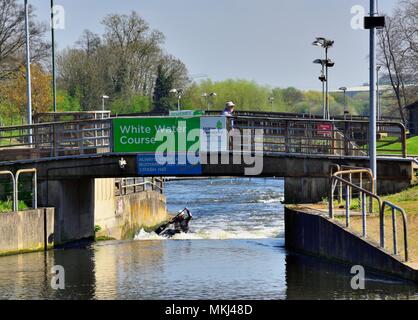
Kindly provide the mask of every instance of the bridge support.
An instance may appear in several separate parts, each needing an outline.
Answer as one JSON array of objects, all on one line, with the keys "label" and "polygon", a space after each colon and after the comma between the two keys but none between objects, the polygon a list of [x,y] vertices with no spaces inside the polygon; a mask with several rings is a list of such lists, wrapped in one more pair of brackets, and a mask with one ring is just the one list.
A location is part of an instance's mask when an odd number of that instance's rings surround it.
[{"label": "bridge support", "polygon": [[38,201],[42,206],[55,207],[55,217],[54,236],[55,244],[57,245],[76,240],[94,238],[94,179],[88,178],[78,179],[40,181],[38,185]]},{"label": "bridge support", "polygon": [[301,178],[285,178],[285,198],[286,204],[300,204],[317,203],[321,201],[327,197],[329,192],[329,178],[309,178],[305,177]]}]

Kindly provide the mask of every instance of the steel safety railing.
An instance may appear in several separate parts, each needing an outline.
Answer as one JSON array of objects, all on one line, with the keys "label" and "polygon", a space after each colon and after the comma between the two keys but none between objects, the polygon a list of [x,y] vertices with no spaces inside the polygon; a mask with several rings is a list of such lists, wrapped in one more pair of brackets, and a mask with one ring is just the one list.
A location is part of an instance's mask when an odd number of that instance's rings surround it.
[{"label": "steel safety railing", "polygon": [[[367,236],[367,210],[366,205],[368,196],[373,201],[377,202],[379,217],[379,226],[380,248],[386,248],[385,237],[385,212],[387,207],[392,208],[392,231],[394,247],[393,248],[393,253],[398,256],[397,235],[396,212],[400,212],[403,220],[404,247],[405,259],[407,262],[409,258],[408,251],[408,226],[406,213],[403,209],[387,201],[383,201],[374,191],[368,190],[353,183],[343,178],[345,176],[362,173],[369,175],[369,169],[357,169],[337,172],[332,174],[330,184],[331,185],[329,197],[329,215],[332,220],[335,217],[334,196],[337,186],[340,182],[345,188],[345,197],[346,201],[345,205],[346,227],[350,227],[351,207],[351,198],[352,190],[356,190],[359,194],[361,201],[362,235],[365,239]],[[374,181],[373,174],[370,178]],[[374,190],[374,186],[372,186],[372,190]]]},{"label": "steel safety railing", "polygon": [[[407,233],[408,227],[407,216],[405,210],[387,201],[384,201],[382,207],[382,212],[384,213],[387,206],[391,209],[392,222],[393,230],[392,228],[393,242],[393,246],[394,254],[396,255],[398,254],[397,237],[397,225],[396,212],[399,212],[401,215],[403,223],[403,227],[404,233],[403,231],[404,239],[404,245],[405,259],[407,262],[409,258],[408,247],[408,231]],[[383,241],[385,241],[384,236],[383,234]],[[384,229],[384,225],[383,224],[382,229],[383,230]],[[383,243],[384,247],[385,243]]]},{"label": "steel safety railing", "polygon": [[[228,117],[228,127],[240,132],[245,139],[241,139],[237,146],[230,143],[229,151],[251,151],[307,155],[363,157],[368,155],[368,136],[369,124],[365,121],[354,121],[334,120],[326,121],[318,119],[288,118],[274,118],[240,116],[236,117]],[[34,159],[91,154],[96,154],[112,152],[113,134],[112,119],[87,120],[47,123],[42,123],[33,125],[5,127],[0,127],[0,162],[13,161],[24,159]],[[386,123],[379,122],[378,129],[378,155],[394,155],[406,157],[406,134],[405,127],[399,123],[390,122]]]},{"label": "steel safety railing", "polygon": [[14,173],[10,171],[0,171],[0,176],[10,176],[12,183],[12,195],[13,193],[12,202],[12,211],[16,213],[19,209],[19,183],[21,175],[26,174],[32,174],[32,194],[31,192],[32,200],[32,209],[38,209],[37,196],[37,169],[21,169]]},{"label": "steel safety railing", "polygon": [[10,161],[22,159],[33,159],[57,157],[72,155],[92,154],[110,152],[112,143],[111,120],[90,120],[36,124],[32,125],[5,127],[0,127],[0,161]]},{"label": "steel safety railing", "polygon": [[110,111],[83,111],[81,112],[54,112],[38,113],[33,116],[33,123],[38,124],[42,123],[65,122],[71,121],[92,120],[99,120],[108,119],[112,116]]},{"label": "steel safety railing", "polygon": [[[240,147],[245,150],[271,152],[288,153],[348,156],[368,156],[369,130],[369,121],[361,121],[332,120],[326,121],[318,119],[250,117],[245,116],[228,117],[229,127],[240,131],[243,136],[251,136]],[[377,151],[379,155],[393,155],[407,157],[406,140],[406,129],[401,123],[389,122],[378,122],[378,138]],[[234,146],[235,151],[238,146]]]},{"label": "steel safety railing", "polygon": [[138,177],[136,178],[124,178],[116,179],[115,184],[115,195],[120,196],[139,193],[149,190],[158,192],[162,194],[164,193],[164,183],[163,179],[159,178],[148,178]]}]

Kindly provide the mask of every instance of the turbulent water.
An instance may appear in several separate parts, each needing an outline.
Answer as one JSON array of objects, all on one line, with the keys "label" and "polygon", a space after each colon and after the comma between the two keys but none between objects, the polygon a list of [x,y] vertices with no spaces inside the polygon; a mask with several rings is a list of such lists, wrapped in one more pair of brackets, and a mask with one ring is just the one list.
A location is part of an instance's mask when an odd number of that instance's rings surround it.
[{"label": "turbulent water", "polygon": [[[366,272],[366,289],[357,291],[351,288],[350,266],[336,264],[287,251],[284,247],[284,220],[282,200],[283,181],[274,179],[222,179],[208,180],[173,181],[165,185],[169,211],[173,213],[186,207],[190,208],[194,215],[190,234],[177,236],[169,240],[140,230],[133,241],[113,241],[52,251],[47,253],[35,253],[0,258],[0,298],[7,299],[311,299],[417,299],[418,287],[404,281]],[[65,290],[53,290],[50,285],[52,278],[51,268],[57,264],[65,268]]]},{"label": "turbulent water", "polygon": [[[262,239],[277,238],[283,235],[284,225],[282,200],[283,202],[283,181],[271,179],[212,179],[210,180],[191,180],[168,183],[166,189],[169,200],[168,210],[172,213],[187,207],[192,211],[194,218],[191,224],[191,232],[187,234],[179,234],[172,238],[173,240],[202,239],[220,240],[233,239]],[[136,240],[164,240],[156,235],[147,233],[142,230],[136,235]]]}]

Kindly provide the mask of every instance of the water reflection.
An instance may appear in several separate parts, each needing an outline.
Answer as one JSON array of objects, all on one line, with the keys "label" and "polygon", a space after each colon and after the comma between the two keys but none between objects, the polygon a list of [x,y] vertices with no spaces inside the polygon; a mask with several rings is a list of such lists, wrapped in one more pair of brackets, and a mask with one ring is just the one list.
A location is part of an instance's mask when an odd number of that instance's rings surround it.
[{"label": "water reflection", "polygon": [[366,270],[365,290],[353,290],[350,285],[353,275],[350,274],[351,266],[332,262],[313,257],[291,253],[286,256],[286,276],[287,298],[292,300],[307,299],[313,300],[318,299],[325,299],[329,300],[340,299],[354,299],[358,300],[365,299],[417,299],[418,290],[417,286],[412,283],[396,278],[387,277],[380,274],[376,274],[369,270]]},{"label": "water reflection", "polygon": [[[384,277],[367,272],[366,291],[353,291],[350,286],[350,267],[315,258],[287,252],[283,247],[284,243],[283,239],[268,239],[264,240],[206,240],[109,242],[85,248],[76,248],[46,253],[38,253],[0,258],[0,298],[5,299],[416,299],[418,290],[413,284]],[[66,289],[62,291],[52,290],[50,286],[52,275],[49,270],[56,264],[65,267],[66,277]]]}]

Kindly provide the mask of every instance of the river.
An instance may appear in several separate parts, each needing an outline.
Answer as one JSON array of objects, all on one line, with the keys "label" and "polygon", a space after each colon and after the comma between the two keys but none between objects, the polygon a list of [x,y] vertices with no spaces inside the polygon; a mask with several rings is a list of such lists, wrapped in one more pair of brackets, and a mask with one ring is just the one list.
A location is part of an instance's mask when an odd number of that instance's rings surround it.
[{"label": "river", "polygon": [[[190,233],[167,240],[140,230],[133,241],[112,241],[100,243],[79,245],[46,253],[34,253],[0,258],[0,299],[418,299],[418,288],[410,283],[366,271],[366,290],[351,290],[351,266],[342,265],[287,251],[284,246],[284,209],[281,203],[284,185],[283,180],[269,179],[216,179],[204,180],[173,181],[166,184],[169,211],[174,212],[188,206],[194,214]],[[65,268],[65,290],[53,290],[50,285],[52,277],[51,269],[55,264]]]}]

